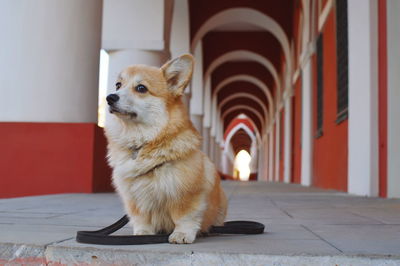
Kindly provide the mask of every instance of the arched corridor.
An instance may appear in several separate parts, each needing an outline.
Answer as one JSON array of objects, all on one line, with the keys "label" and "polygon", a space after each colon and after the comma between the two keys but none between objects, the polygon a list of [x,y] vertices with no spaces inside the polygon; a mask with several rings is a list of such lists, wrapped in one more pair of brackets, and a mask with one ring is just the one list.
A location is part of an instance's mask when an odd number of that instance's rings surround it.
[{"label": "arched corridor", "polygon": [[[358,1],[354,0],[226,0],[212,1],[206,0],[120,1],[116,5],[113,0],[95,1],[89,0],[82,4],[64,0],[66,9],[45,0],[40,0],[38,6],[27,5],[29,16],[18,16],[21,6],[11,2],[2,10],[1,23],[4,35],[0,44],[1,51],[7,51],[0,63],[2,90],[5,99],[18,99],[18,104],[8,100],[2,105],[0,114],[5,166],[0,168],[0,174],[6,177],[0,187],[14,186],[22,182],[24,176],[29,175],[35,182],[17,192],[1,191],[1,197],[48,193],[110,191],[110,173],[105,161],[105,140],[99,125],[104,124],[103,97],[113,90],[116,77],[120,70],[131,64],[161,65],[166,61],[185,53],[192,53],[197,61],[192,80],[183,97],[194,126],[203,137],[202,149],[214,162],[223,179],[233,179],[235,175],[235,157],[243,149],[251,156],[249,181],[292,183],[368,196],[400,197],[400,121],[400,109],[395,99],[399,97],[400,76],[397,72],[400,60],[400,38],[397,16],[400,12],[399,4],[393,0]],[[100,119],[96,118],[99,50],[107,57],[107,67],[100,72],[103,91],[100,95]],[[56,16],[42,19],[40,10],[50,10]],[[22,135],[24,140],[23,148],[15,148],[12,144],[20,140]],[[63,183],[49,182],[56,175]],[[21,73],[26,73],[27,78],[18,83]],[[20,158],[21,168],[13,159]],[[62,144],[55,136],[63,137]],[[51,42],[44,41],[51,35]]]}]

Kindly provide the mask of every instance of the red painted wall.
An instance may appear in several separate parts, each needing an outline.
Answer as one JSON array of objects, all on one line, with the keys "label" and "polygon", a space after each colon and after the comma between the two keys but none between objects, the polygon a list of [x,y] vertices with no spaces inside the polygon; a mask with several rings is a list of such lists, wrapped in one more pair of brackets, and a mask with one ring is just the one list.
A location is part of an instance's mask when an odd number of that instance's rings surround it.
[{"label": "red painted wall", "polygon": [[[337,89],[336,34],[335,13],[333,8],[327,19],[323,32],[324,36],[323,47],[324,51],[323,58],[324,63],[323,70],[324,87],[323,98],[323,135],[314,141],[313,185],[323,188],[347,191],[348,147],[348,119],[339,124],[336,123],[337,105]],[[314,87],[314,120],[316,123],[316,62],[315,55],[313,59]],[[313,132],[316,133],[316,125]]]},{"label": "red painted wall", "polygon": [[378,5],[378,25],[379,29],[378,32],[379,36],[378,45],[378,62],[379,70],[378,74],[379,82],[379,197],[387,197],[387,128],[387,96],[388,98],[387,91],[387,25],[386,4],[386,0],[379,0]]},{"label": "red painted wall", "polygon": [[59,193],[86,192],[112,191],[110,176],[111,171],[106,164],[105,157],[106,153],[106,141],[102,129],[91,123],[0,123],[0,144],[2,151],[0,158],[0,198]]},{"label": "red painted wall", "polygon": [[302,100],[301,93],[302,95],[301,82],[301,77],[299,77],[296,82],[294,88],[294,94],[292,102],[292,113],[293,111],[292,128],[293,132],[292,137],[292,182],[300,184],[301,182],[301,151],[302,153],[301,144],[301,133],[302,125],[301,127],[302,115]]},{"label": "red painted wall", "polygon": [[280,133],[280,168],[279,179],[282,183],[284,180],[284,139],[285,133],[284,120],[285,114],[284,109],[282,109],[280,117],[280,124],[281,128]]}]

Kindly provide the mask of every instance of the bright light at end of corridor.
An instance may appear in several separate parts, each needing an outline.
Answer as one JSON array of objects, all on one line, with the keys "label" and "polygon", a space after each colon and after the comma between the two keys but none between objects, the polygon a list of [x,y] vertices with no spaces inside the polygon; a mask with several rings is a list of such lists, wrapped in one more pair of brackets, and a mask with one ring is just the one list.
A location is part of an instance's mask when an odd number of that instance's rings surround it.
[{"label": "bright light at end of corridor", "polygon": [[246,151],[244,150],[242,150],[236,155],[235,160],[235,168],[239,173],[239,179],[242,181],[247,181],[249,180],[250,172],[250,164],[251,158],[250,154]]}]

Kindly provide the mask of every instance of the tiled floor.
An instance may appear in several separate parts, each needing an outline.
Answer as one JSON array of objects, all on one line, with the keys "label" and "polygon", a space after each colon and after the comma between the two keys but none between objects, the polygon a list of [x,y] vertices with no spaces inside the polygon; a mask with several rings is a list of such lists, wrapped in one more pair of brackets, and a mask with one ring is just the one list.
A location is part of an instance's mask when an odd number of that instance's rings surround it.
[{"label": "tiled floor", "polygon": [[[173,245],[167,244],[132,246],[104,246],[78,244],[74,239],[77,230],[92,230],[110,224],[119,218],[123,213],[119,199],[116,194],[65,194],[0,200],[0,264],[8,262],[12,264],[21,261],[33,261],[37,263],[92,263],[186,265],[202,265],[206,264],[225,265],[237,264],[242,265],[327,265],[400,265],[400,200],[392,200],[351,196],[341,193],[285,184],[224,182],[223,186],[229,198],[228,220],[254,220],[266,224],[266,233],[262,235],[217,236],[198,239],[194,245]],[[124,228],[123,233],[130,234],[131,228]]]}]

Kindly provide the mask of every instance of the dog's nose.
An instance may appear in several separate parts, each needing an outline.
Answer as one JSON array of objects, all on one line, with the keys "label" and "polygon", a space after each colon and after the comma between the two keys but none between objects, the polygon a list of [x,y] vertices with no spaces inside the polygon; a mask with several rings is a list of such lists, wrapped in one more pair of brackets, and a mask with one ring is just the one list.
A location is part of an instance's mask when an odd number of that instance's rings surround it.
[{"label": "dog's nose", "polygon": [[111,105],[112,105],[119,100],[119,96],[116,94],[111,94],[107,96],[106,99],[108,104]]}]

